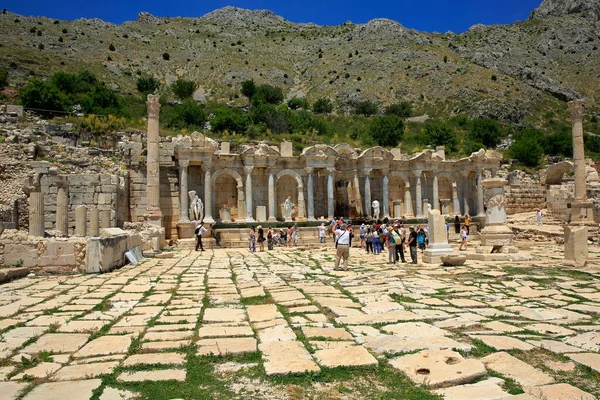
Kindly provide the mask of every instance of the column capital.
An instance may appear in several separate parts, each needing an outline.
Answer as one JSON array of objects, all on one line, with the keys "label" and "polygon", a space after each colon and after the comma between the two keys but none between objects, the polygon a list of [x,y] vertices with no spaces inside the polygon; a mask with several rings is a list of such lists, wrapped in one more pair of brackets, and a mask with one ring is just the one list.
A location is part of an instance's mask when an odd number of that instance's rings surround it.
[{"label": "column capital", "polygon": [[461,176],[464,178],[468,178],[469,175],[471,171],[472,170],[464,169],[460,171]]},{"label": "column capital", "polygon": [[423,170],[417,169],[416,169],[412,171],[413,175],[418,178],[420,178],[423,172]]},{"label": "column capital", "polygon": [[333,174],[335,173],[336,169],[333,167],[329,167],[327,168],[328,174],[334,175]]},{"label": "column capital", "polygon": [[160,109],[159,96],[157,95],[149,94],[147,97],[147,107],[148,117],[151,118],[158,118]]},{"label": "column capital", "polygon": [[251,174],[254,168],[254,166],[244,166],[243,168],[246,174]]},{"label": "column capital", "polygon": [[575,99],[577,100],[573,100],[568,103],[568,108],[571,115],[571,118],[572,122],[579,121],[581,121],[583,117],[583,108],[585,103],[585,99]]},{"label": "column capital", "polygon": [[189,167],[190,160],[188,159],[179,159],[178,162],[179,166],[185,168]]},{"label": "column capital", "polygon": [[366,177],[370,177],[370,175],[373,170],[373,168],[362,168],[360,172],[362,176]]},{"label": "column capital", "polygon": [[202,166],[205,170],[210,170],[212,166],[212,160],[204,160]]},{"label": "column capital", "polygon": [[312,167],[305,167],[304,169],[307,174],[312,174],[314,172],[314,168]]}]

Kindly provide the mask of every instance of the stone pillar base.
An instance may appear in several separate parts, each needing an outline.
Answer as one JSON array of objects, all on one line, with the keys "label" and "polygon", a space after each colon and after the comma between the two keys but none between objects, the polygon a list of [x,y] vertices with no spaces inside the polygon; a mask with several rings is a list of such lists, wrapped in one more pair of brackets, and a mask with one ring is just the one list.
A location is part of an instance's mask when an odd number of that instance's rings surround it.
[{"label": "stone pillar base", "polygon": [[589,201],[575,201],[571,203],[571,224],[591,224],[595,225],[594,218],[594,207],[593,202]]},{"label": "stone pillar base", "polygon": [[274,217],[270,217],[269,219],[268,217],[268,222],[277,222],[277,219]]},{"label": "stone pillar base", "polygon": [[178,238],[181,239],[194,238],[194,231],[195,227],[198,223],[190,221],[188,222],[181,222],[177,224],[177,226]]},{"label": "stone pillar base", "polygon": [[482,230],[480,234],[481,242],[481,246],[511,246],[512,244],[513,234],[512,230],[505,225],[489,225]]},{"label": "stone pillar base", "polygon": [[207,217],[202,220],[206,223],[204,224],[212,224],[216,222],[213,217]]},{"label": "stone pillar base", "polygon": [[293,219],[290,217],[285,217],[284,220],[286,222],[293,222]]},{"label": "stone pillar base", "polygon": [[446,244],[432,244],[424,251],[423,256],[423,262],[433,264],[441,263],[441,257],[446,255],[453,254],[453,249],[449,244],[445,243]]},{"label": "stone pillar base", "polygon": [[577,267],[585,267],[587,263],[588,253],[588,226],[564,226],[564,260],[566,265]]}]

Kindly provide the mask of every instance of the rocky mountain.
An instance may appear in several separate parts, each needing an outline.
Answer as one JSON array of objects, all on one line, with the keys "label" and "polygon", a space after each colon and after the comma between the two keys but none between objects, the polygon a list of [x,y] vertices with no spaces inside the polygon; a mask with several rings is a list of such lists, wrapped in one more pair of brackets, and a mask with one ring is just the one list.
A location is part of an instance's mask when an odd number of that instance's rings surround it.
[{"label": "rocky mountain", "polygon": [[228,6],[197,18],[160,18],[147,13],[140,13],[138,20],[117,25],[94,19],[60,21],[47,18],[22,16],[6,11],[0,14],[0,69],[10,69],[9,82],[17,88],[33,76],[44,78],[60,70],[76,72],[84,68],[90,69],[116,89],[134,94],[137,76],[152,75],[163,82],[161,93],[169,97],[168,85],[178,78],[190,79],[200,83],[194,98],[200,101],[218,101],[241,105],[246,101],[238,96],[240,84],[244,79],[280,86],[288,97],[303,96],[310,101],[325,97],[334,101],[338,112],[344,112],[356,100],[372,100],[384,105],[400,101],[411,101],[419,113],[442,117],[465,113],[471,116],[487,116],[516,124],[535,123],[552,118],[567,120],[565,101],[586,96],[591,112],[597,113],[600,94],[600,22],[592,16],[598,9],[599,0],[545,0],[529,20],[507,25],[475,26],[463,34],[418,32],[389,19],[376,19],[364,24],[345,23],[337,26],[293,23],[267,10],[252,11]]}]

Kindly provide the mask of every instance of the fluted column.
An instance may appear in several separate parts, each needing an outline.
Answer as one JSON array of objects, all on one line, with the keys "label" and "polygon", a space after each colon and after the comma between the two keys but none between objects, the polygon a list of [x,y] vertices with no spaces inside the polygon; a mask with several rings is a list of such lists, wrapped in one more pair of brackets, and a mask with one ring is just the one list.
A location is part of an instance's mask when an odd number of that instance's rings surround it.
[{"label": "fluted column", "polygon": [[210,162],[204,162],[203,165],[205,177],[204,178],[204,221],[207,223],[214,223],[215,221],[212,215],[213,208],[212,205],[212,179],[211,168],[212,166]]},{"label": "fluted column", "polygon": [[313,168],[306,168],[307,176],[307,194],[308,196],[307,201],[308,213],[308,217],[307,217],[309,221],[315,220],[314,211],[314,191],[313,172]]},{"label": "fluted column", "polygon": [[356,169],[354,172],[353,181],[353,185],[356,202],[355,200],[357,215],[362,216],[366,215],[365,214],[364,210],[363,212],[362,202],[362,198],[363,198],[360,191],[360,182],[358,172]]},{"label": "fluted column", "polygon": [[372,217],[371,196],[370,174],[372,170],[371,169],[367,169],[364,171],[365,175],[364,193],[365,211],[366,209],[365,215],[368,217]]},{"label": "fluted column", "polygon": [[467,169],[466,171],[462,171],[463,179],[463,215],[469,214],[470,212],[468,197],[469,195],[469,172]]},{"label": "fluted column", "polygon": [[328,168],[327,186],[328,208],[327,207],[328,215],[328,219],[332,219],[334,216],[335,207],[334,196],[334,176],[335,168]]},{"label": "fluted column", "polygon": [[246,206],[246,222],[254,222],[253,213],[253,205],[252,182],[252,176],[253,166],[244,166],[244,170],[246,174],[245,192]]},{"label": "fluted column", "polygon": [[456,182],[452,182],[452,197],[453,213],[456,215],[460,214],[460,203],[458,197],[458,188]]},{"label": "fluted column", "polygon": [[484,205],[484,197],[482,181],[483,181],[483,170],[478,168],[477,173],[477,201],[478,215],[481,216],[485,216]]},{"label": "fluted column", "polygon": [[42,192],[40,186],[30,191],[29,198],[29,235],[37,237],[44,237],[45,230],[44,205],[44,196]]},{"label": "fluted column", "polygon": [[268,183],[268,222],[276,222],[276,204],[275,181],[274,170],[269,170]]},{"label": "fluted column", "polygon": [[68,210],[69,204],[68,191],[68,186],[66,182],[60,182],[58,186],[56,205],[56,220],[55,229],[60,232],[64,236],[68,236]]},{"label": "fluted column", "polygon": [[179,176],[180,198],[180,218],[179,223],[184,223],[189,222],[189,206],[188,183],[188,174],[189,160],[183,160],[179,159]]},{"label": "fluted column", "polygon": [[159,154],[159,144],[160,140],[159,125],[159,113],[160,109],[159,96],[150,94],[147,98],[147,174],[147,206],[146,219],[150,222],[162,226],[162,213],[160,209],[160,177]]},{"label": "fluted column", "polygon": [[440,210],[439,203],[439,189],[438,178],[437,173],[436,175],[434,170],[433,175],[433,186],[432,190],[433,192],[432,205],[432,209]]},{"label": "fluted column", "polygon": [[388,171],[382,171],[383,172],[382,185],[382,193],[383,217],[386,218],[390,218],[389,203],[389,184]]},{"label": "fluted column", "polygon": [[407,180],[405,184],[404,194],[405,212],[406,213],[404,213],[406,217],[413,217],[414,213],[412,203],[412,197],[410,189],[410,185]]},{"label": "fluted column", "polygon": [[423,212],[422,207],[423,209],[422,198],[422,190],[421,177],[422,171],[418,170],[414,171],[414,172],[416,176],[416,186],[415,190],[416,202],[416,214],[417,218],[423,217]]}]

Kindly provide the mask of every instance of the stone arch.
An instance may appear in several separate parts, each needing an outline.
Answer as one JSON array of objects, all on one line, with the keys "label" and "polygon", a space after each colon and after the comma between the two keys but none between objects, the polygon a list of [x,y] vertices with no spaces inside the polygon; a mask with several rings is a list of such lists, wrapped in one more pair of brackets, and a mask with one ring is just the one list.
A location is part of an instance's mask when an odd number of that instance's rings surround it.
[{"label": "stone arch", "polygon": [[574,169],[574,163],[567,161],[563,161],[552,165],[548,167],[545,178],[545,182],[541,182],[547,185],[557,185],[561,184],[564,174],[568,171]]},{"label": "stone arch", "polygon": [[[289,177],[295,180],[297,185],[297,195],[296,199],[292,198],[292,200],[297,200],[297,204],[296,219],[305,219],[306,217],[304,191],[303,179],[297,171],[290,169],[285,169],[278,172],[275,177],[278,184],[280,179],[284,177]],[[276,189],[275,198],[277,199],[276,204],[281,204],[286,199],[280,199],[279,193],[280,191],[278,185],[276,184]],[[277,214],[279,214],[281,210],[277,210]]]},{"label": "stone arch", "polygon": [[[243,180],[240,174],[236,171],[230,168],[225,168],[214,172],[211,178],[211,189],[213,201],[212,202],[220,219],[222,208],[228,208],[232,219],[240,219],[245,218],[246,214],[245,205],[245,200]],[[218,178],[232,179],[236,187],[232,188],[227,186],[217,189]],[[232,210],[235,206],[236,210]]]}]

